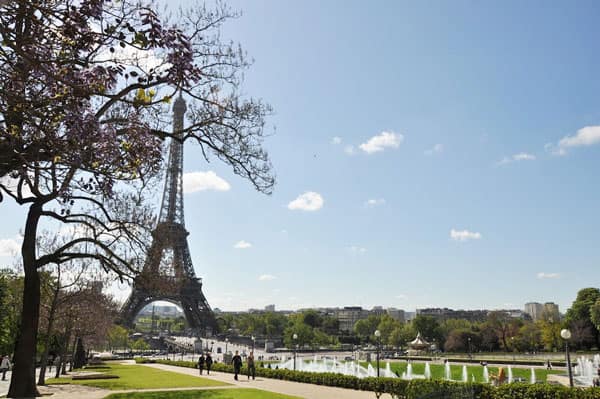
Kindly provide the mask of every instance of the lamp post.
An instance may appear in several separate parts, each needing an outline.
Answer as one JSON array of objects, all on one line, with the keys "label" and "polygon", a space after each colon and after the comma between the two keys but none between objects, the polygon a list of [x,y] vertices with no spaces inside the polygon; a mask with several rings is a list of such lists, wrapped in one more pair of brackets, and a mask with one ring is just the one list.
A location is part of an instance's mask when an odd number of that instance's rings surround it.
[{"label": "lamp post", "polygon": [[254,352],[255,346],[255,338],[256,340],[255,336],[251,336],[252,342],[252,352]]},{"label": "lamp post", "polygon": [[378,329],[374,333],[375,338],[376,336],[377,342],[377,355],[376,359],[377,373],[377,378],[381,377],[380,376],[380,347],[381,339],[380,341],[381,333]]},{"label": "lamp post", "polygon": [[213,351],[214,341],[211,341],[211,346],[210,351],[212,354]]},{"label": "lamp post", "polygon": [[381,333],[378,329],[373,333],[377,340],[377,354],[376,358],[377,376],[378,381],[377,385],[377,389],[375,391],[376,398],[380,398],[380,396],[384,393],[380,391],[379,377],[380,379],[380,361],[381,339]]},{"label": "lamp post", "polygon": [[570,357],[569,344],[568,342],[571,338],[571,334],[570,330],[566,329],[562,329],[560,333],[561,336],[565,342],[566,359],[567,363],[568,373],[569,377],[569,381],[570,387],[574,386],[573,382],[573,378]]},{"label": "lamp post", "polygon": [[297,343],[298,336],[295,332],[292,337],[293,339],[293,369],[295,372],[296,368],[296,357]]},{"label": "lamp post", "polygon": [[227,351],[229,339],[227,338],[225,338],[225,343],[226,345],[225,350],[225,354],[227,354]]}]

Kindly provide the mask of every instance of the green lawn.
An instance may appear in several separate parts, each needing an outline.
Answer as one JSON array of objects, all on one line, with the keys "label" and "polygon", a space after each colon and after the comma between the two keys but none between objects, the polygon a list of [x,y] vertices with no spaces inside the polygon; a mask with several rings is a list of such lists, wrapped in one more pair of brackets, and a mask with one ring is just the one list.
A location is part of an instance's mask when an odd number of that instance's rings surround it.
[{"label": "green lawn", "polygon": [[108,374],[117,375],[119,379],[77,380],[73,380],[69,377],[56,379],[48,379],[47,384],[74,384],[92,386],[112,390],[141,389],[168,388],[199,387],[222,386],[228,384],[208,379],[172,372],[165,371],[144,366],[133,365],[107,364],[106,369],[93,368],[93,371]]},{"label": "green lawn", "polygon": [[[483,367],[479,365],[467,365],[467,370],[470,381],[473,375],[477,382],[483,382]],[[524,378],[529,382],[531,373],[531,368],[522,368],[512,367],[513,378]],[[445,368],[443,364],[430,364],[431,373],[433,379],[443,379],[445,374],[444,370]],[[564,374],[564,371],[557,370],[535,369],[536,380],[545,381],[548,374]],[[401,376],[403,372],[406,372],[407,366],[407,362],[390,362],[390,366],[392,370]],[[461,381],[463,365],[451,365],[451,371],[452,379]],[[413,374],[424,374],[425,363],[412,362]],[[498,374],[498,367],[487,366],[490,374]],[[381,368],[385,368],[385,361],[379,364]],[[504,367],[506,376],[508,372],[508,368]],[[375,367],[375,362],[370,363]],[[365,367],[367,363],[362,363]]]},{"label": "green lawn", "polygon": [[126,393],[124,394],[111,394],[104,399],[301,399],[297,397],[254,389],[221,389],[219,390],[178,391],[152,392]]}]

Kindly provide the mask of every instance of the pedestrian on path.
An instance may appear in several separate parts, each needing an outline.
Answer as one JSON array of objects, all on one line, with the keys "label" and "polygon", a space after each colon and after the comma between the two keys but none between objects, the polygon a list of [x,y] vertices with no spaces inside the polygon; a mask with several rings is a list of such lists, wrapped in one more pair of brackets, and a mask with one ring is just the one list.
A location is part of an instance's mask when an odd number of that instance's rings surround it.
[{"label": "pedestrian on path", "polygon": [[238,373],[239,375],[241,370],[242,364],[242,359],[238,351],[235,351],[235,355],[233,357],[231,362],[232,362],[234,369],[234,380],[238,380]]},{"label": "pedestrian on path", "polygon": [[7,371],[9,371],[11,367],[11,364],[8,356],[4,355],[1,359],[0,364],[0,371],[2,374],[2,381],[6,381],[6,375]]},{"label": "pedestrian on path", "polygon": [[208,352],[207,352],[205,360],[207,375],[210,375],[210,370],[213,363],[213,360],[210,353]]},{"label": "pedestrian on path", "polygon": [[198,363],[199,375],[203,375],[202,374],[204,368],[205,362],[205,358],[203,353],[201,353],[199,359],[198,358]]},{"label": "pedestrian on path", "polygon": [[251,375],[254,381],[255,379],[255,371],[256,373],[255,366],[253,350],[252,352],[251,350],[247,358],[248,378],[249,380]]}]

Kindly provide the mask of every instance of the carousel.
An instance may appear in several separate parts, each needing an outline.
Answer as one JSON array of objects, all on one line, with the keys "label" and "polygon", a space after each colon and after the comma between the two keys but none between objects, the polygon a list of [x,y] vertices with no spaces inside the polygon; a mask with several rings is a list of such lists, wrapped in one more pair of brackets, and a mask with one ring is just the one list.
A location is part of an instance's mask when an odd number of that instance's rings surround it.
[{"label": "carousel", "polygon": [[420,333],[419,331],[415,339],[409,343],[408,344],[409,349],[408,352],[409,356],[413,356],[420,355],[426,352],[431,346],[431,344],[421,337]]}]

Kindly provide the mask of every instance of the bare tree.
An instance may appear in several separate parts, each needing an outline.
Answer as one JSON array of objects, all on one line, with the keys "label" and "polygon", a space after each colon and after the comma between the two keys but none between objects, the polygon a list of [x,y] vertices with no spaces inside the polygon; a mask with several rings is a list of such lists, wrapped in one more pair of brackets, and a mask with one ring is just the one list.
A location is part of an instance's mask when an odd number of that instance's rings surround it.
[{"label": "bare tree", "polygon": [[[139,267],[136,263],[151,216],[145,200],[149,184],[159,171],[162,158],[162,142],[166,137],[197,142],[204,158],[214,156],[229,165],[235,173],[249,180],[258,191],[270,193],[274,184],[270,161],[262,146],[265,118],[271,109],[261,101],[243,98],[239,91],[242,73],[250,64],[238,46],[220,41],[219,28],[224,21],[237,15],[221,2],[212,10],[200,5],[180,14],[175,25],[159,17],[152,2],[132,0],[109,2],[101,0],[13,0],[0,4],[0,179],[0,202],[5,196],[28,208],[21,251],[25,277],[20,336],[15,348],[15,366],[9,391],[11,397],[36,396],[34,360],[39,320],[40,294],[39,270],[50,264],[60,265],[79,259],[94,259],[103,269],[124,277],[134,275]],[[42,254],[36,246],[40,224],[49,219],[68,225],[80,233],[71,240]],[[182,131],[169,131],[169,103],[178,90],[191,100],[188,126]]]}]

